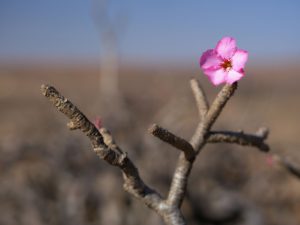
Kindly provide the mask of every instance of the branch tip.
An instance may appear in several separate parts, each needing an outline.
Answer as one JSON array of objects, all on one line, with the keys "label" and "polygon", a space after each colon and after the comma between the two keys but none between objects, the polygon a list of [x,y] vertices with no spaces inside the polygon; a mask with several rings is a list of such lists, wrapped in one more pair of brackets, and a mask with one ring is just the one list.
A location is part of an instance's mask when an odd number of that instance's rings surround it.
[{"label": "branch tip", "polygon": [[192,146],[189,142],[182,138],[177,136],[166,129],[165,129],[161,127],[156,124],[154,124],[150,126],[148,130],[151,134],[163,141],[184,152],[186,159],[188,159],[190,161],[194,160],[195,156],[195,152]]},{"label": "branch tip", "polygon": [[250,146],[258,148],[260,151],[267,152],[270,150],[268,145],[264,142],[265,138],[265,137],[259,134],[247,134],[243,132],[239,131],[238,132],[224,131],[210,131],[208,134],[207,140],[205,140],[209,143],[233,143],[245,146]]},{"label": "branch tip", "polygon": [[105,128],[101,128],[100,132],[74,104],[59,93],[54,87],[47,85],[41,85],[41,90],[43,95],[55,106],[57,110],[61,112],[71,120],[67,125],[71,129],[79,129],[88,136],[92,145],[94,151],[100,158],[108,163],[121,169],[124,176],[124,188],[126,185],[126,190],[140,200],[146,205],[154,210],[158,213],[161,213],[159,206],[163,200],[158,192],[148,187],[142,180],[136,167],[127,155],[127,153],[122,151],[115,142],[111,134]]},{"label": "branch tip", "polygon": [[148,132],[153,135],[154,135],[154,134],[158,128],[158,125],[157,124],[153,124],[148,128]]},{"label": "branch tip", "polygon": [[203,119],[208,110],[209,106],[207,98],[204,91],[201,86],[198,80],[194,78],[190,80],[191,89],[192,89],[196,102],[199,114],[201,119]]},{"label": "branch tip", "polygon": [[266,127],[261,127],[261,129],[260,127],[256,133],[256,135],[260,136],[262,139],[267,139],[267,138],[269,134],[269,129]]}]

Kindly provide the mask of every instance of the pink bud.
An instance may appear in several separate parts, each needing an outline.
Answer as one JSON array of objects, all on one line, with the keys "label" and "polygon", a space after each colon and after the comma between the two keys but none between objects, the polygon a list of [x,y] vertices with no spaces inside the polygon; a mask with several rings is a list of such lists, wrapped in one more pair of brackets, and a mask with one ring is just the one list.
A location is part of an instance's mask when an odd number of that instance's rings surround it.
[{"label": "pink bud", "polygon": [[267,155],[265,159],[266,160],[266,164],[271,167],[272,166],[273,166],[275,161],[274,160],[273,155]]},{"label": "pink bud", "polygon": [[102,127],[102,121],[100,117],[98,115],[93,121],[93,123],[98,130]]}]

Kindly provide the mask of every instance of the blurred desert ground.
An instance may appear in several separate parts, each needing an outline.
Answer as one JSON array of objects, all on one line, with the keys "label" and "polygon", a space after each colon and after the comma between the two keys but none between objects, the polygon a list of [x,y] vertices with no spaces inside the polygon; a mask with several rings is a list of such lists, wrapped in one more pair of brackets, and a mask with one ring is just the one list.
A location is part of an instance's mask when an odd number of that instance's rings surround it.
[{"label": "blurred desert ground", "polygon": [[[60,113],[41,95],[40,85],[44,83],[53,85],[65,96],[78,106],[91,120],[106,109],[99,109],[99,67],[92,65],[11,65],[1,64],[0,72],[0,224],[150,224],[162,224],[156,215],[122,190],[122,178],[120,172],[98,159],[91,149],[87,138],[77,131],[71,132],[66,127],[66,118]],[[217,224],[218,216],[229,214],[238,208],[251,212],[251,219],[261,221],[267,225],[300,225],[300,181],[278,165],[269,166],[266,160],[266,154],[252,148],[220,144],[206,146],[205,150],[199,155],[190,179],[188,190],[189,194],[183,206],[183,211],[190,224]],[[179,66],[170,64],[165,66],[149,66],[123,65],[120,71],[120,89],[132,118],[131,122],[122,126],[110,126],[114,121],[103,121],[104,126],[111,129],[117,141],[135,162],[146,182],[166,195],[178,152],[146,133],[148,128],[153,123],[157,123],[186,138],[190,137],[197,124],[197,111],[189,85],[189,81],[193,76],[199,79],[211,101],[221,87],[214,88],[203,75],[196,64]],[[215,129],[237,130],[242,129],[246,132],[254,132],[261,126],[270,127],[270,135],[267,142],[271,145],[271,152],[290,157],[300,164],[299,140],[300,90],[300,68],[299,63],[286,64],[278,63],[248,65],[246,77],[239,83],[238,90],[225,109],[215,125]],[[246,222],[231,221],[225,224],[246,224]],[[246,221],[248,217],[244,215],[239,221]],[[117,110],[112,117],[119,118]]]}]

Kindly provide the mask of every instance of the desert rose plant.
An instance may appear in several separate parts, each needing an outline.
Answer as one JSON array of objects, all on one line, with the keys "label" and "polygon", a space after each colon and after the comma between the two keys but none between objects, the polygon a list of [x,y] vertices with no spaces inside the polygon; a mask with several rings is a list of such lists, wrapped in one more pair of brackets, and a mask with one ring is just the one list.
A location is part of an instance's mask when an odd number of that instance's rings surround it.
[{"label": "desert rose plant", "polygon": [[187,140],[172,133],[166,129],[156,124],[150,125],[149,132],[154,136],[171,145],[181,152],[175,169],[170,187],[167,196],[164,196],[153,188],[148,186],[140,176],[137,168],[129,156],[115,141],[113,137],[98,119],[93,123],[70,101],[60,94],[54,87],[47,85],[42,85],[41,89],[43,94],[57,109],[70,119],[68,126],[71,130],[78,129],[82,131],[90,140],[92,148],[99,158],[111,165],[119,168],[123,175],[123,188],[130,194],[160,215],[165,223],[171,225],[180,225],[187,224],[181,211],[182,202],[186,194],[189,176],[196,158],[207,143],[232,143],[254,147],[263,152],[267,152],[270,148],[265,142],[269,131],[265,128],[260,128],[255,134],[248,134],[243,132],[223,131],[212,130],[212,127],[224,108],[226,104],[236,91],[238,84],[237,82],[246,74],[244,69],[248,56],[248,52],[237,48],[235,39],[231,37],[224,37],[218,43],[214,49],[207,50],[201,57],[200,62],[200,66],[213,85],[225,84],[216,97],[213,102],[209,105],[205,94],[199,83],[195,78],[190,81],[191,87],[199,113],[199,123],[191,139]]}]

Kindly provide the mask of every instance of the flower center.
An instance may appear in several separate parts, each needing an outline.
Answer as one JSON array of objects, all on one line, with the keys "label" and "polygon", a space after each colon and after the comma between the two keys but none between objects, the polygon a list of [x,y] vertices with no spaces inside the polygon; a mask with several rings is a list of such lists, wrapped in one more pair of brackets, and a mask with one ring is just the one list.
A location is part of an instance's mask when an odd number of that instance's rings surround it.
[{"label": "flower center", "polygon": [[223,64],[222,62],[220,66],[225,70],[228,71],[232,68],[232,64],[230,60],[226,59],[223,61]]}]

